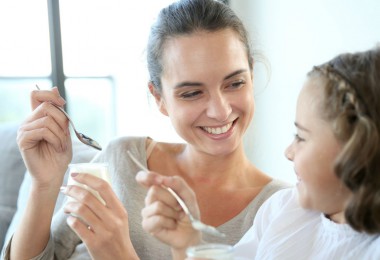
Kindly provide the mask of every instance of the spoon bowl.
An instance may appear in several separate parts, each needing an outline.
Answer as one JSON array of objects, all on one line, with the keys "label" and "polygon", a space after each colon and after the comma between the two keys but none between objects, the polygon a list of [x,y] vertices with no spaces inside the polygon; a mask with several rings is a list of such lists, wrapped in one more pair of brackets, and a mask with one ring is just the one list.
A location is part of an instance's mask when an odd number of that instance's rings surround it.
[{"label": "spoon bowl", "polygon": [[73,129],[75,134],[80,141],[85,144],[94,148],[98,150],[102,150],[102,148],[99,144],[98,142],[97,142],[93,139],[76,130],[76,129],[71,119],[64,109],[58,106],[53,103],[50,103],[62,112],[67,118]]},{"label": "spoon bowl", "polygon": [[[102,147],[99,145],[100,144],[91,138],[83,134],[76,130],[76,129],[73,122],[70,117],[63,108],[51,102],[50,102],[53,106],[60,110],[67,118],[73,129],[75,134],[80,141],[85,144],[94,148],[98,150],[102,150]],[[36,88],[39,90],[41,89],[36,84]]]}]

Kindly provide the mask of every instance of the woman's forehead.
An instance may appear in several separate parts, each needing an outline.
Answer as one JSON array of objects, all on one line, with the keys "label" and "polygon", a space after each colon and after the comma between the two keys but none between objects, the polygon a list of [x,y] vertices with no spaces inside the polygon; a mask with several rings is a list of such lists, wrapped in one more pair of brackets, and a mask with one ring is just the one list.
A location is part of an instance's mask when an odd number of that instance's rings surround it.
[{"label": "woman's forehead", "polygon": [[190,35],[174,37],[166,42],[162,60],[163,66],[163,75],[178,74],[192,74],[196,72],[202,73],[207,72],[228,70],[226,72],[231,70],[231,68],[238,69],[249,67],[248,58],[243,44],[232,30],[222,30],[222,31],[212,32],[197,32]]}]

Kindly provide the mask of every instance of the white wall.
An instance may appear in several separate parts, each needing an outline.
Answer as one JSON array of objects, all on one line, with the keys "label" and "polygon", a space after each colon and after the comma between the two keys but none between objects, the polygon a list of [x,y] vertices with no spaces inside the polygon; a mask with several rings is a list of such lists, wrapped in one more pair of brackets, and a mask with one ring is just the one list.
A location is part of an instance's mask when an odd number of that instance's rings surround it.
[{"label": "white wall", "polygon": [[295,179],[292,166],[284,157],[284,150],[292,140],[295,130],[293,126],[297,96],[306,74],[313,66],[329,60],[341,52],[365,50],[380,42],[380,0],[320,0],[316,1],[294,0],[230,0],[232,7],[242,19],[248,28],[255,47],[265,55],[270,65],[270,76],[260,63],[255,69],[255,88],[256,106],[255,117],[246,138],[246,148],[251,160],[260,168],[272,176],[294,183]]}]

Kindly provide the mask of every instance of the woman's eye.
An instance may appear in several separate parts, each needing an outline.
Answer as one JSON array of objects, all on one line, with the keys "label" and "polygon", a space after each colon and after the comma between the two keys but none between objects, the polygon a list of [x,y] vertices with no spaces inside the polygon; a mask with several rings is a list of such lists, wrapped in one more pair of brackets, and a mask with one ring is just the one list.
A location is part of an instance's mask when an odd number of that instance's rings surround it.
[{"label": "woman's eye", "polygon": [[231,85],[230,83],[230,87],[235,89],[239,88],[245,84],[245,81],[243,80],[239,80],[235,82],[234,81]]},{"label": "woman's eye", "polygon": [[190,92],[185,92],[180,94],[180,97],[183,99],[189,99],[194,98],[198,96],[203,92],[200,91],[188,91]]}]

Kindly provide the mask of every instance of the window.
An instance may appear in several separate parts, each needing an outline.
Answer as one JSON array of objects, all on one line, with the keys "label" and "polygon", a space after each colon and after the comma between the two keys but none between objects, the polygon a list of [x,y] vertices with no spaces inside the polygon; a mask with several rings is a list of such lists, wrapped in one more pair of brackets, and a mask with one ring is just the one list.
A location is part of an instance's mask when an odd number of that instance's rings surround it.
[{"label": "window", "polygon": [[1,36],[0,47],[0,122],[17,121],[23,119],[30,113],[29,94],[37,82],[43,87],[50,88],[51,84],[50,75],[51,71],[48,22],[47,2],[43,1],[13,0],[11,1],[0,1],[0,32]]},{"label": "window", "polygon": [[[148,79],[145,62],[145,48],[150,27],[158,10],[174,0],[152,0],[136,1],[114,0],[63,0],[32,1],[26,0],[0,1],[0,32],[3,39],[0,43],[0,122],[21,121],[30,113],[29,94],[37,83],[41,89],[50,89],[55,83],[55,73],[61,73],[62,83],[58,83],[67,101],[67,110],[79,130],[95,139],[103,146],[111,139],[120,135],[149,135],[156,139],[176,141],[181,140],[172,128],[168,119],[158,112],[154,103],[148,99],[147,84]],[[61,36],[62,46],[53,33],[49,33],[49,16],[50,18],[50,29],[54,28]],[[51,52],[49,43],[51,39],[56,40]],[[52,19],[55,23],[53,28]]]}]

